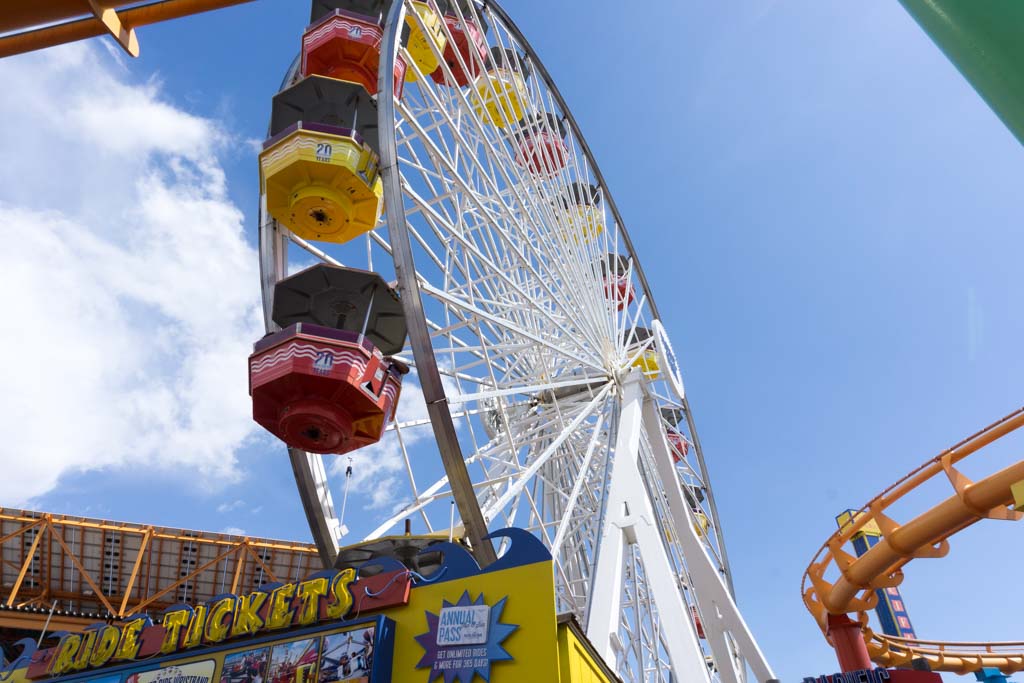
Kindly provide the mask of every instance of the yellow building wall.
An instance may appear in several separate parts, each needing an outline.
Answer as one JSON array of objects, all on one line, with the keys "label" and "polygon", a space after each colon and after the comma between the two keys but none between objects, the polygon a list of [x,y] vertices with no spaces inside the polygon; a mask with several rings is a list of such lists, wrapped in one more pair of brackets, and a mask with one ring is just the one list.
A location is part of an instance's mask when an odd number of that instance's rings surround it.
[{"label": "yellow building wall", "polygon": [[606,675],[602,668],[586,646],[567,625],[561,625],[558,630],[559,678],[559,683],[611,683],[614,679]]},{"label": "yellow building wall", "polygon": [[396,622],[395,647],[391,680],[397,683],[425,683],[428,679],[428,670],[415,668],[425,653],[414,637],[428,632],[426,610],[437,615],[444,600],[455,604],[466,590],[473,601],[482,593],[487,604],[492,606],[504,597],[508,599],[500,620],[504,624],[519,624],[518,628],[503,641],[502,645],[514,659],[510,661],[496,661],[491,664],[490,683],[538,683],[551,681],[558,668],[557,630],[552,566],[550,562],[536,563],[490,574],[485,573],[452,581],[418,586],[411,594],[409,605],[387,610],[386,614]]}]

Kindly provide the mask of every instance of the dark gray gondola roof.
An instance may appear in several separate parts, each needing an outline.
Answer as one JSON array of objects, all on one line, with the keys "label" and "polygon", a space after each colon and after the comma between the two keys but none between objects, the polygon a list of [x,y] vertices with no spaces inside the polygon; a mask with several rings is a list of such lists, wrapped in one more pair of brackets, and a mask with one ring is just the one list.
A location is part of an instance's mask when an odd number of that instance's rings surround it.
[{"label": "dark gray gondola roof", "polygon": [[400,298],[378,273],[324,264],[317,264],[278,282],[275,286],[272,317],[282,328],[302,321],[357,333],[363,330],[364,321],[367,321],[365,335],[385,356],[399,353],[405,345],[407,329]]},{"label": "dark gray gondola roof", "polygon": [[519,121],[518,125],[521,130],[533,133],[548,130],[555,132],[562,138],[566,137],[568,130],[564,119],[550,112],[541,114],[530,114]]},{"label": "dark gray gondola roof", "polygon": [[563,196],[563,201],[567,207],[572,205],[581,206],[596,206],[600,199],[600,189],[596,185],[579,182],[573,182],[568,185],[567,191]]},{"label": "dark gray gondola roof", "polygon": [[652,338],[653,333],[650,329],[642,327],[636,327],[629,336],[627,344],[632,345],[643,343]]},{"label": "dark gray gondola roof", "polygon": [[314,0],[311,4],[311,11],[310,24],[314,23],[338,9],[348,12],[352,12],[375,18],[380,23],[391,5],[391,0]]},{"label": "dark gray gondola roof", "polygon": [[510,69],[518,72],[522,74],[524,78],[528,78],[531,73],[531,68],[527,60],[515,50],[511,48],[502,48],[495,46],[491,48],[486,70],[491,71],[498,68]]},{"label": "dark gray gondola roof", "polygon": [[270,132],[271,138],[292,125],[301,122],[326,124],[356,130],[373,152],[380,155],[377,109],[376,102],[361,85],[321,76],[309,76],[275,95],[273,99]]},{"label": "dark gray gondola roof", "polygon": [[681,409],[668,407],[663,407],[661,410],[661,415],[664,420],[673,426],[679,425],[684,419],[684,415]]},{"label": "dark gray gondola roof", "polygon": [[600,261],[601,274],[604,276],[611,272],[618,276],[625,275],[629,269],[630,263],[630,257],[622,254],[617,255],[608,252]]}]

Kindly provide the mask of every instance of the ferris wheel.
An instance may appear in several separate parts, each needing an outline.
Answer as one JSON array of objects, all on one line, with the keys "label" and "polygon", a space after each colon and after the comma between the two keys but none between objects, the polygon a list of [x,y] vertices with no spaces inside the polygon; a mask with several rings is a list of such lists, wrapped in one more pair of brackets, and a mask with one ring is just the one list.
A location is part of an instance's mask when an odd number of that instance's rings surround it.
[{"label": "ferris wheel", "polygon": [[[362,408],[337,411],[322,400],[274,406],[259,420],[285,440],[304,508],[324,563],[338,564],[354,542],[344,521],[350,460],[373,458],[389,475],[376,481],[393,502],[362,541],[453,535],[466,541],[482,565],[504,551],[485,539],[489,528],[517,526],[534,533],[553,553],[558,611],[573,613],[601,653],[626,681],[745,680],[748,666],[758,681],[774,677],[733,601],[729,565],[711,486],[675,354],[615,203],[568,107],[528,42],[500,5],[469,0],[314,0],[301,54],[288,70],[275,101],[261,164],[260,250],[263,302],[268,334],[250,364],[252,387],[271,387],[274,363],[308,358],[309,387],[340,368],[354,378],[349,398]],[[425,414],[403,413],[404,391],[422,389]],[[318,351],[317,342],[345,346],[340,355]],[[288,264],[316,264],[291,274]]]}]

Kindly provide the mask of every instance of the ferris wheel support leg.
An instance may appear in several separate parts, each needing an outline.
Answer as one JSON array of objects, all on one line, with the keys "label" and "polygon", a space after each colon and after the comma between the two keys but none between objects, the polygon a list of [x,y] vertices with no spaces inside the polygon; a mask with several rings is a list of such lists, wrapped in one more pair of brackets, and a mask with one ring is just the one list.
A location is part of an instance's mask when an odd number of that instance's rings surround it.
[{"label": "ferris wheel support leg", "polygon": [[587,635],[610,665],[614,666],[616,661],[616,641],[621,617],[623,562],[627,545],[636,544],[639,549],[647,582],[665,633],[672,635],[664,643],[677,681],[710,681],[710,673],[657,528],[654,513],[637,464],[642,426],[643,382],[639,372],[634,371],[625,382],[620,421],[617,434],[605,518],[598,546],[596,567],[591,591],[592,599],[587,620]]},{"label": "ferris wheel support leg", "polygon": [[702,624],[718,668],[722,683],[742,683],[744,669],[738,668],[730,640],[734,642],[739,653],[761,683],[776,677],[740,613],[728,587],[695,531],[695,520],[678,484],[672,457],[662,429],[657,406],[651,398],[644,402],[643,419],[650,440],[659,477],[665,484],[664,489],[676,534],[679,539],[697,605],[702,617]]}]

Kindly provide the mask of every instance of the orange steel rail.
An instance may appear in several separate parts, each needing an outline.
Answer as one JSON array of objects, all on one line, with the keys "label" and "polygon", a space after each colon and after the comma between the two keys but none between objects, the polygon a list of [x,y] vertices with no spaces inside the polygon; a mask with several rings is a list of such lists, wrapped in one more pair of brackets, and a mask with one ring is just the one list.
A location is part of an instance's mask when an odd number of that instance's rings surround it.
[{"label": "orange steel rail", "polygon": [[135,28],[247,2],[253,0],[165,0],[143,4],[136,0],[5,0],[0,11],[0,33],[9,34],[0,36],[0,58],[102,35],[111,35],[127,53],[135,58],[140,54]]},{"label": "orange steel rail", "polygon": [[[875,589],[897,586],[903,581],[902,567],[915,558],[941,558],[949,552],[948,538],[982,519],[1020,520],[1024,513],[1013,509],[1014,497],[1011,488],[1024,482],[1024,459],[974,483],[954,467],[957,463],[987,445],[1024,425],[1024,407],[1014,412],[946,450],[916,469],[875,497],[855,515],[854,522],[834,533],[818,551],[804,575],[801,588],[804,602],[825,634],[828,614],[857,613],[871,660],[883,666],[907,665],[915,658],[925,658],[935,671],[970,673],[984,667],[995,667],[1007,675],[1024,670],[1024,642],[1004,643],[961,643],[903,639],[876,633],[868,625],[867,611],[875,607],[877,600]],[[922,485],[941,475],[946,477],[953,490],[953,495],[917,517],[901,525],[885,513],[890,506]],[[860,558],[843,549],[858,531],[871,522],[876,523],[883,537]],[[834,566],[839,575],[833,582],[826,579],[826,572]]]},{"label": "orange steel rail", "polygon": [[0,627],[39,628],[53,611],[52,628],[68,628],[107,619],[119,620],[136,613],[158,614],[168,605],[182,601],[198,603],[225,592],[246,592],[271,582],[296,580],[323,568],[315,545],[111,521],[4,508],[0,508]]}]

